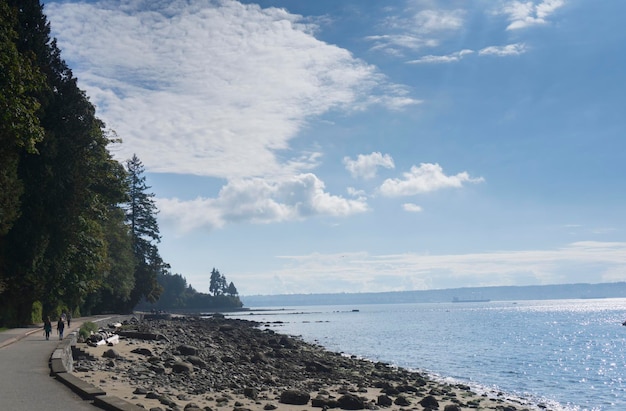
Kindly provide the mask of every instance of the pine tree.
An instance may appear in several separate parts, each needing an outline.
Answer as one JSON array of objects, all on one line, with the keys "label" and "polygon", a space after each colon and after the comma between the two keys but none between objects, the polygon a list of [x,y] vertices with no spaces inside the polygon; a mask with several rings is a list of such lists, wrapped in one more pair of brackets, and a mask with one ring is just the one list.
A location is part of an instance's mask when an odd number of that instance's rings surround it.
[{"label": "pine tree", "polygon": [[233,296],[239,295],[238,294],[238,292],[233,282],[230,282],[229,287],[228,285],[227,291],[228,295]]},{"label": "pine tree", "polygon": [[136,260],[134,288],[131,293],[128,309],[132,309],[143,297],[150,302],[158,301],[162,289],[157,280],[159,274],[170,267],[160,258],[157,245],[160,241],[160,234],[156,216],[158,212],[154,199],[154,194],[148,192],[150,187],[146,185],[146,179],[144,175],[144,166],[136,155],[126,162],[128,176],[129,200],[126,211],[126,221],[130,228],[134,255]]}]

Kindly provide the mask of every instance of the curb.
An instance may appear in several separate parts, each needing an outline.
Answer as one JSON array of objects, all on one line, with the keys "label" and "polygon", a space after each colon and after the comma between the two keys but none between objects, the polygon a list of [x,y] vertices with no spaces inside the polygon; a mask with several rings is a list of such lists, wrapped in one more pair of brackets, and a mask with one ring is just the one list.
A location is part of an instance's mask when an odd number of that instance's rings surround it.
[{"label": "curb", "polygon": [[0,348],[10,345],[34,333],[42,330],[42,327],[38,327],[26,332],[26,333],[18,335],[14,337],[8,339],[0,343]]},{"label": "curb", "polygon": [[[85,400],[93,401],[92,404],[108,411],[146,411],[145,409],[118,397],[109,395],[102,389],[90,383],[85,382],[73,374],[71,374],[73,365],[72,346],[76,346],[78,331],[74,331],[64,339],[60,341],[50,357],[49,364],[51,375],[64,384]],[[107,320],[103,318],[101,321]]]}]

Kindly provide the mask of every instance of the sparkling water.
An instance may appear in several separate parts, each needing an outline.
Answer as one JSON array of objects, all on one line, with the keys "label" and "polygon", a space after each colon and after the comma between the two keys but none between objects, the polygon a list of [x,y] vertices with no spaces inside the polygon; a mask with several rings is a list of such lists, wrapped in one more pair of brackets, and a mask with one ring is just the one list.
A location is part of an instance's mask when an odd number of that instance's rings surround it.
[{"label": "sparkling water", "polygon": [[413,304],[387,304],[352,306],[318,306],[274,308],[236,315],[240,318],[258,321],[278,332],[301,336],[305,341],[317,343],[330,350],[426,372],[439,379],[470,384],[475,390],[526,398],[555,410],[626,410],[626,327],[621,325],[626,318],[626,299],[597,299],[593,300],[561,300],[539,301]]}]

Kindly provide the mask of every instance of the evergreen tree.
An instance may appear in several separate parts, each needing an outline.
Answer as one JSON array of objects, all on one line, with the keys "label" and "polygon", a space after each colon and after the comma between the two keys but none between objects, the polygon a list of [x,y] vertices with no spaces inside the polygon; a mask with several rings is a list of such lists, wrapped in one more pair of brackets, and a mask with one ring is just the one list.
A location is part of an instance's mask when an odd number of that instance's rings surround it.
[{"label": "evergreen tree", "polygon": [[209,291],[215,296],[219,295],[221,293],[222,287],[221,288],[222,282],[222,276],[219,271],[215,268],[213,268],[211,273]]},{"label": "evergreen tree", "polygon": [[159,274],[167,270],[169,266],[162,261],[156,244],[161,240],[156,215],[158,211],[154,201],[154,194],[148,192],[149,188],[146,184],[146,179],[144,175],[144,166],[136,155],[134,155],[126,164],[128,176],[129,200],[126,211],[126,221],[130,228],[133,252],[135,257],[135,282],[129,302],[128,309],[132,309],[143,297],[150,302],[157,301],[162,289],[157,280]]},{"label": "evergreen tree", "polygon": [[17,161],[17,176],[23,188],[18,217],[0,243],[0,274],[7,286],[3,296],[2,317],[14,323],[29,321],[32,303],[36,300],[43,301],[45,313],[61,305],[74,308],[81,304],[86,296],[99,288],[107,267],[107,245],[104,226],[109,210],[124,198],[124,182],[120,174],[121,165],[112,159],[107,149],[110,141],[104,132],[104,125],[95,115],[95,109],[77,85],[77,81],[61,57],[55,41],[50,39],[50,29],[41,4],[36,0],[4,0],[1,5],[7,4],[17,18],[15,47],[22,56],[33,56],[32,62],[45,77],[45,88],[27,88],[29,97],[36,98],[38,125],[28,119],[35,106],[31,104],[23,118],[28,124],[25,130],[36,131],[39,126],[44,132],[43,140],[36,134],[20,133],[25,139]]},{"label": "evergreen tree", "polygon": [[235,296],[238,295],[238,292],[233,282],[230,282],[230,283],[227,289],[227,294],[231,296]]},{"label": "evergreen tree", "polygon": [[34,95],[45,88],[45,78],[34,65],[32,52],[27,56],[19,52],[17,46],[18,35],[15,29],[17,25],[17,13],[3,1],[0,5],[0,188],[0,240],[9,230],[19,215],[20,205],[20,200],[23,190],[23,185],[17,174],[20,152],[24,150],[35,152],[35,144],[43,139],[44,131],[40,124],[37,114],[40,105]]}]

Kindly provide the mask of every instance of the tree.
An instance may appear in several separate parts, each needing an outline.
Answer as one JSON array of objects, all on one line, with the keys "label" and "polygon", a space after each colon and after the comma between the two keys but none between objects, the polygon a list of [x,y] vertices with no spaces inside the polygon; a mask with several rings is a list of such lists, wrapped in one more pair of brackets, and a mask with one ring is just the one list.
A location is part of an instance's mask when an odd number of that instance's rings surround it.
[{"label": "tree", "polygon": [[35,144],[43,139],[44,131],[37,116],[37,111],[41,106],[34,95],[45,88],[45,78],[34,65],[33,53],[26,55],[19,52],[17,46],[18,33],[14,29],[17,25],[17,14],[4,2],[0,2],[0,188],[0,239],[7,233],[19,215],[20,205],[20,200],[23,190],[22,182],[18,177],[19,154],[24,149],[30,152],[35,152]]},{"label": "tree", "polygon": [[209,291],[215,296],[221,294],[222,288],[222,278],[223,278],[219,271],[215,268],[213,268],[211,273]]},{"label": "tree", "polygon": [[227,289],[227,294],[231,296],[235,296],[238,295],[238,292],[233,282],[230,282],[230,283]]},{"label": "tree", "polygon": [[144,175],[144,166],[137,156],[133,155],[131,159],[126,162],[128,189],[129,187],[129,199],[126,209],[126,220],[130,228],[133,251],[136,263],[135,272],[135,284],[131,294],[128,308],[132,309],[143,297],[150,302],[154,302],[158,299],[162,289],[157,280],[159,274],[165,271],[170,267],[161,259],[156,243],[160,242],[160,235],[156,215],[158,211],[154,199],[154,194],[148,192],[149,188],[146,184],[146,179]]},{"label": "tree", "polygon": [[[50,39],[50,27],[38,0],[8,0],[1,2],[2,30],[6,28],[5,5],[9,4],[9,11],[16,18],[14,30],[17,34],[14,44],[20,56],[31,56],[32,67],[44,76],[44,87],[35,87],[30,81],[28,68],[24,66],[22,81],[12,76],[11,49],[3,47],[0,60],[7,61],[9,86],[3,87],[10,109],[25,110],[8,129],[18,130],[18,157],[7,157],[11,161],[2,164],[11,169],[17,160],[17,185],[14,174],[7,173],[12,199],[19,199],[19,211],[15,213],[15,202],[4,209],[13,221],[4,237],[0,237],[0,277],[6,285],[0,315],[13,323],[23,323],[29,320],[32,302],[42,300],[45,313],[61,305],[76,307],[101,286],[107,267],[107,242],[104,225],[110,210],[124,198],[124,181],[119,170],[124,168],[112,158],[106,147],[111,141],[104,131],[104,124],[95,115],[95,108],[78,87],[76,79],[61,57],[55,41]],[[1,113],[4,128],[4,120],[12,118],[11,113]]]}]

